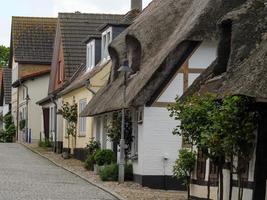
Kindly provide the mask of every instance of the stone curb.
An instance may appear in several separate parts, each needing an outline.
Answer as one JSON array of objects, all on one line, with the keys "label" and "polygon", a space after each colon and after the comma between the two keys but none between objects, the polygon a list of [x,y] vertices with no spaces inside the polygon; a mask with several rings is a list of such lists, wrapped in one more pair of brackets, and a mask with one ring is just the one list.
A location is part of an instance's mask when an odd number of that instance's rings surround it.
[{"label": "stone curb", "polygon": [[59,164],[46,156],[37,151],[32,148],[28,146],[23,143],[18,143],[20,144],[29,150],[38,155],[46,159],[51,162],[58,167],[59,167],[75,175],[92,185],[108,193],[119,200],[127,200],[116,193],[101,185],[93,182],[86,177],[72,170],[67,168],[60,164]]}]

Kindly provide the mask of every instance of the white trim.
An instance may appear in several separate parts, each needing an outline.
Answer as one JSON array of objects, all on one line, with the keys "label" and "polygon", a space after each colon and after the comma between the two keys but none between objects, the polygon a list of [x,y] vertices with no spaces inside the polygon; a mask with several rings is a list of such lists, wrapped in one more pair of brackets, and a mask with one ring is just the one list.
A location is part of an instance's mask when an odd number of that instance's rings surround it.
[{"label": "white trim", "polygon": [[[101,58],[102,60],[106,60],[110,58],[108,51],[108,46],[111,42],[113,37],[112,28],[113,27],[110,27],[103,32],[102,33],[101,50]],[[108,35],[109,37],[107,40]]]},{"label": "white trim", "polygon": [[[79,123],[78,121],[79,127],[79,136],[85,136],[86,134],[86,128],[87,130],[86,123],[86,117],[79,117]],[[79,113],[81,113],[83,109],[84,109],[87,104],[87,100],[86,99],[82,99],[80,100],[79,101]]]},{"label": "white trim", "polygon": [[86,58],[86,69],[89,70],[93,69],[93,68],[95,65],[95,40],[90,41],[87,45]]}]

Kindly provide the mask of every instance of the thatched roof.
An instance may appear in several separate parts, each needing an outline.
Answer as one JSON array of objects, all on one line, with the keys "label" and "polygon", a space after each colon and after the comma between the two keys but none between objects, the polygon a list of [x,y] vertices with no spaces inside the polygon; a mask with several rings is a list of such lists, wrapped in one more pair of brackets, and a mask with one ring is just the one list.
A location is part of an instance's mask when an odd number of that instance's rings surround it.
[{"label": "thatched roof", "polygon": [[265,5],[263,0],[250,0],[249,2],[238,9],[226,15],[221,22],[222,23],[227,20],[232,21],[232,29],[231,52],[228,63],[226,72],[217,76],[216,71],[220,66],[220,62],[216,61],[196,80],[182,98],[184,98],[189,95],[196,93],[202,94],[207,92],[216,93],[220,99],[221,98],[227,95],[244,95],[255,98],[259,101],[267,101],[267,80],[266,76],[267,72],[267,14],[267,6]]},{"label": "thatched roof", "polygon": [[[128,84],[126,92],[126,106],[138,106],[149,105],[155,98],[157,92],[163,88],[171,78],[179,69],[183,63],[202,40],[211,40],[217,38],[216,24],[219,19],[233,8],[238,6],[245,1],[243,0],[230,1],[226,0],[203,0],[199,1],[191,0],[154,0],[141,14],[128,29],[115,39],[111,44],[109,49],[111,53],[113,63],[115,63],[113,67],[113,75],[126,56],[127,39],[133,38],[140,43],[142,51],[140,67],[140,70],[128,80]],[[81,114],[83,116],[91,116],[120,109],[123,104],[123,76],[119,75],[96,95]]]}]

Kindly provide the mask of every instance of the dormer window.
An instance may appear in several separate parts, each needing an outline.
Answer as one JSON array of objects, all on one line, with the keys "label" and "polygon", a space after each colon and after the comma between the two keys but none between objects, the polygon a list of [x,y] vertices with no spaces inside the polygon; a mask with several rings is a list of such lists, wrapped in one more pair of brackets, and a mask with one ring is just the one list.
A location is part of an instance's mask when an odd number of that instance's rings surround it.
[{"label": "dormer window", "polygon": [[112,29],[111,27],[109,28],[102,33],[102,60],[107,59],[109,58],[108,47],[109,43],[110,44],[112,40]]},{"label": "dormer window", "polygon": [[95,65],[95,40],[90,41],[87,45],[87,55],[86,66],[88,70],[91,70]]}]

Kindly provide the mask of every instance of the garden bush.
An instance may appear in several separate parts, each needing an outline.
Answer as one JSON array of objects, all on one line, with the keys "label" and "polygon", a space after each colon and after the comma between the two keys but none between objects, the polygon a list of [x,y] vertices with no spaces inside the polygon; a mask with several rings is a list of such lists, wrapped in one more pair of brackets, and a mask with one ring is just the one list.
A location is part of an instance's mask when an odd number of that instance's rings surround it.
[{"label": "garden bush", "polygon": [[108,165],[103,168],[100,172],[100,177],[102,181],[117,181],[118,179],[118,165],[116,164],[110,164],[112,165]]},{"label": "garden bush", "polygon": [[[102,181],[117,181],[118,179],[119,168],[118,164],[117,164],[113,163],[115,164],[107,165],[100,171],[100,177]],[[129,181],[133,180],[133,169],[132,164],[126,164],[125,167],[125,181]]]},{"label": "garden bush", "polygon": [[93,155],[89,154],[88,155],[85,161],[85,168],[88,170],[93,171],[94,169],[94,164],[97,164],[95,163],[94,154]]},{"label": "garden bush", "polygon": [[104,150],[100,150],[96,152],[94,158],[96,162],[96,164],[100,166],[112,164],[112,163],[116,162],[116,158],[115,153],[111,150],[107,150],[108,149]]},{"label": "garden bush", "polygon": [[44,141],[40,140],[38,144],[39,147],[43,147],[47,148],[52,147],[52,145],[49,139],[45,139]]}]

